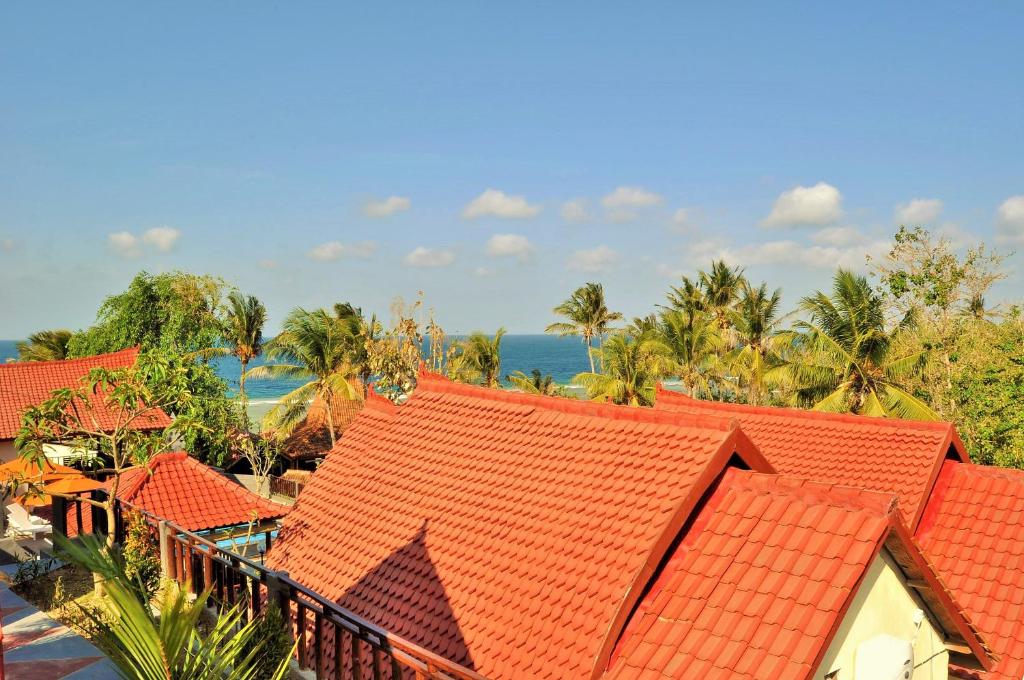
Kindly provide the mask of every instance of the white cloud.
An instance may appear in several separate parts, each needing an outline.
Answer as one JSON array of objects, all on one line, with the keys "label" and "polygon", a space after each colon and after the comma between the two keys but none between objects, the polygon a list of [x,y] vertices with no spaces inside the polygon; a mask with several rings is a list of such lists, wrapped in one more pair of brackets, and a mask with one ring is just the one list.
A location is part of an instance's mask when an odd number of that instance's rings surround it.
[{"label": "white cloud", "polygon": [[794,266],[822,269],[832,269],[839,267],[857,270],[865,269],[869,255],[875,258],[884,256],[891,249],[891,242],[884,240],[864,242],[844,247],[802,244],[792,240],[779,240],[747,245],[736,248],[710,242],[703,242],[690,249],[690,260],[696,264],[705,263],[709,259],[722,259],[732,265],[746,266],[763,265]]},{"label": "white cloud", "polygon": [[17,246],[16,242],[12,239],[8,238],[0,239],[0,251],[5,252],[12,252]]},{"label": "white cloud", "polygon": [[269,270],[276,269],[278,265],[278,261],[271,259],[263,259],[258,261],[257,266],[265,270]]},{"label": "white cloud", "polygon": [[565,202],[561,207],[560,214],[563,220],[570,222],[584,222],[590,219],[590,216],[585,199],[574,199]]},{"label": "white cloud", "polygon": [[810,187],[798,186],[781,194],[776,200],[769,216],[762,221],[762,225],[767,227],[788,226],[823,226],[836,222],[842,215],[842,196],[837,188],[824,182],[820,182]]},{"label": "white cloud", "polygon": [[854,226],[844,226],[842,227],[827,227],[816,231],[811,235],[811,239],[816,243],[824,245],[839,246],[847,246],[863,242],[865,239],[864,235]]},{"label": "white cloud", "polygon": [[618,263],[619,259],[618,253],[606,246],[602,245],[593,249],[577,250],[569,258],[567,265],[570,270],[585,272],[601,272],[610,270]]},{"label": "white cloud", "polygon": [[373,255],[376,250],[376,243],[372,241],[363,241],[350,244],[345,244],[338,241],[330,241],[318,245],[312,248],[307,254],[310,259],[318,261],[333,261],[345,257],[367,258]]},{"label": "white cloud", "polygon": [[403,261],[406,265],[416,267],[443,267],[451,265],[456,259],[455,253],[447,249],[436,249],[419,246],[406,255]]},{"label": "white cloud", "polygon": [[896,206],[895,213],[895,219],[896,223],[910,226],[930,224],[936,220],[942,212],[944,205],[941,199],[927,199],[917,198]]},{"label": "white cloud", "polygon": [[142,235],[142,241],[148,245],[153,246],[158,252],[168,252],[172,250],[181,236],[181,232],[177,229],[169,227],[156,227],[145,231]]},{"label": "white cloud", "polygon": [[132,258],[138,257],[142,254],[138,237],[127,231],[111,232],[107,238],[108,244],[113,251],[121,257]]},{"label": "white cloud", "polygon": [[396,213],[408,210],[411,205],[410,199],[406,197],[396,196],[390,196],[382,201],[370,200],[363,206],[363,211],[366,216],[377,219],[388,217]]},{"label": "white cloud", "polygon": [[642,187],[632,186],[620,186],[602,198],[601,202],[604,207],[611,210],[626,208],[639,208],[656,206],[663,204],[663,197]]},{"label": "white cloud", "polygon": [[479,196],[466,205],[462,212],[462,217],[466,219],[475,219],[488,216],[506,219],[529,219],[537,216],[541,210],[541,206],[529,204],[524,196],[507,195],[502,191],[491,189],[487,189]]},{"label": "white cloud", "polygon": [[473,272],[475,276],[482,277],[492,276],[496,272],[492,269],[487,267],[481,266],[477,266]]},{"label": "white cloud", "polygon": [[487,241],[486,251],[489,256],[496,257],[516,257],[521,262],[528,261],[534,249],[534,247],[525,236],[514,234],[495,234]]},{"label": "white cloud", "polygon": [[691,212],[686,208],[679,208],[674,213],[672,217],[672,226],[675,231],[683,233],[693,232],[696,228]]},{"label": "white cloud", "polygon": [[999,206],[997,214],[997,238],[1003,242],[1024,243],[1024,195],[1016,195],[1007,199]]}]

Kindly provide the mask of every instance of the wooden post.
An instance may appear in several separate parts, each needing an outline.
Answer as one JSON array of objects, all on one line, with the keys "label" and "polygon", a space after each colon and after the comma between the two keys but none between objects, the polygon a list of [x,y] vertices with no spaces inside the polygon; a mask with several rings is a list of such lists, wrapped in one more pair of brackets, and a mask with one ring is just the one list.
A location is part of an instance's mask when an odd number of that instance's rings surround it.
[{"label": "wooden post", "polygon": [[171,557],[170,534],[168,523],[166,520],[160,520],[158,524],[158,534],[161,570],[162,574],[164,578],[173,579],[175,575],[172,571],[171,562]]},{"label": "wooden post", "polygon": [[52,533],[67,539],[67,499],[57,496],[53,496],[52,507]]}]

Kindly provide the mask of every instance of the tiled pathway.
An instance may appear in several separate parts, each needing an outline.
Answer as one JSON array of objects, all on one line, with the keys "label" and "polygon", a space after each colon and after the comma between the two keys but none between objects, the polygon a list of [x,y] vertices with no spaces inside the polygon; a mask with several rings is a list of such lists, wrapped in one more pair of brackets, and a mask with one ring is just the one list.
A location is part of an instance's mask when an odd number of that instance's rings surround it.
[{"label": "tiled pathway", "polygon": [[4,680],[112,680],[118,677],[113,665],[95,646],[64,625],[53,619],[10,591],[6,584],[0,584],[0,606],[3,628]]}]

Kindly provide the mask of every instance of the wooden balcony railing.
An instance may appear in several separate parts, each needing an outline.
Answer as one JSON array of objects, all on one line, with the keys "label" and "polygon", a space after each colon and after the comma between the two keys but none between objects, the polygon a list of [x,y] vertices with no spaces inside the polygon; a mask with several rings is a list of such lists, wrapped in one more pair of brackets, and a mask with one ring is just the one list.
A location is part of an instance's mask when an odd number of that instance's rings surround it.
[{"label": "wooden balcony railing", "polygon": [[[159,549],[164,576],[174,580],[195,595],[210,589],[213,602],[220,608],[240,607],[245,622],[259,615],[262,607],[275,604],[290,614],[292,635],[298,637],[296,657],[301,669],[315,671],[316,680],[426,680],[487,680],[482,675],[437,655],[360,617],[295,581],[286,573],[267,568],[259,561],[237,555],[192,532],[119,500],[116,504],[115,540],[122,541],[126,524],[125,514],[130,511],[140,512],[153,528],[152,534]],[[66,534],[65,518],[70,514],[79,534],[83,529],[82,515],[94,508],[80,503],[81,513],[74,509],[68,514],[66,502],[54,498],[54,531]],[[91,516],[96,533],[105,533],[106,516],[94,511]]]}]

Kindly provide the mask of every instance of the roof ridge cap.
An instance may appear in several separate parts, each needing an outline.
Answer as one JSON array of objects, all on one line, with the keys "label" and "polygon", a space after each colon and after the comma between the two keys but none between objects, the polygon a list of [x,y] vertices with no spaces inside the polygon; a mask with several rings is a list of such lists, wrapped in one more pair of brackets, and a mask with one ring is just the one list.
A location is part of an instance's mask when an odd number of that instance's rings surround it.
[{"label": "roof ridge cap", "polygon": [[731,483],[742,489],[799,496],[840,507],[873,511],[888,517],[898,516],[898,495],[894,493],[870,490],[857,487],[821,482],[810,478],[792,475],[759,473],[751,470],[743,470],[732,476]]},{"label": "roof ridge cap", "polygon": [[141,351],[139,346],[136,346],[115,351],[79,357],[41,361],[18,361],[6,363],[0,363],[0,369],[7,369],[61,365],[66,365],[93,361],[123,354],[137,354]]},{"label": "roof ridge cap", "polygon": [[661,411],[648,407],[632,407],[557,396],[539,395],[455,382],[441,375],[421,369],[417,386],[409,399],[415,399],[419,391],[473,397],[491,401],[521,405],[552,412],[622,421],[695,428],[729,432],[740,427],[736,418],[710,414],[684,414],[667,411]]}]

